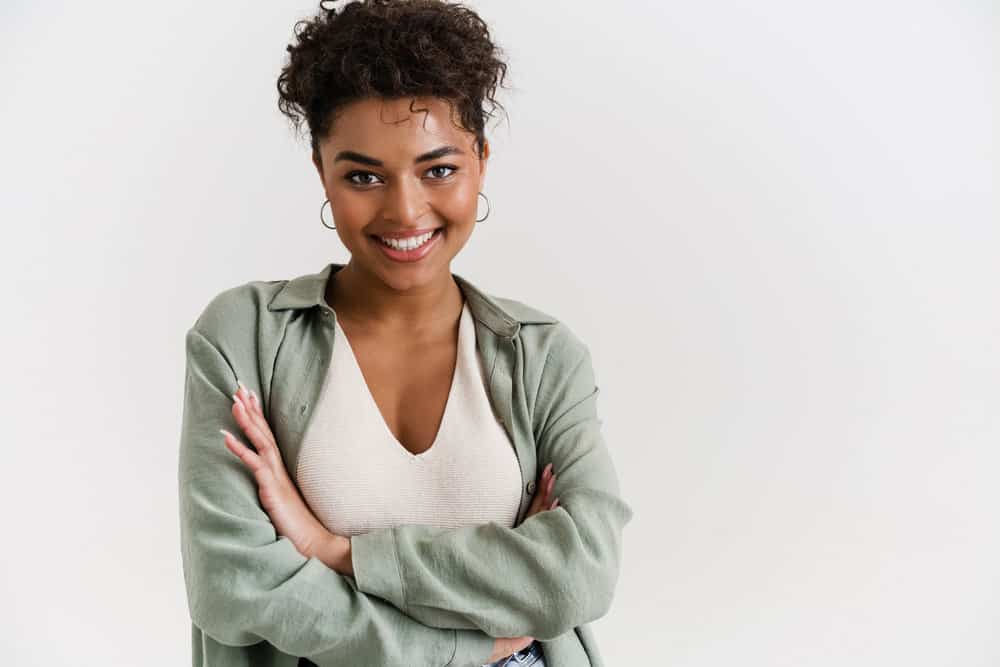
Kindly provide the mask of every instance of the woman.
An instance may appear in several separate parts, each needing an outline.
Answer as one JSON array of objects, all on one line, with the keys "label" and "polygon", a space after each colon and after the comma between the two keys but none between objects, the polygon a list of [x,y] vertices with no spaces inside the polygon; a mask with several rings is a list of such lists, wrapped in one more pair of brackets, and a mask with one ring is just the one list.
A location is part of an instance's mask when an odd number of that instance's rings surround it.
[{"label": "woman", "polygon": [[297,124],[304,117],[311,133],[313,160],[326,196],[320,215],[351,253],[350,261],[290,280],[256,281],[223,291],[209,303],[187,335],[187,369],[179,470],[182,554],[191,614],[194,665],[407,665],[571,667],[602,664],[588,623],[606,613],[618,578],[622,528],[631,518],[600,430],[590,351],[561,321],[524,303],[487,294],[450,269],[450,263],[489,213],[477,218],[489,154],[483,107],[507,72],[481,18],[465,7],[436,0],[381,1],[325,9],[301,27],[279,80],[280,107]]}]

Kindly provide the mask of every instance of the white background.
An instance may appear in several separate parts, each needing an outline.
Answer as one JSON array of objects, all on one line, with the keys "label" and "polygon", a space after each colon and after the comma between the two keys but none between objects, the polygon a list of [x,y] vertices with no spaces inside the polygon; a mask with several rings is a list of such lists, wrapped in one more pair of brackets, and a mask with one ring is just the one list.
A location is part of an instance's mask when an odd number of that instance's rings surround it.
[{"label": "white background", "polygon": [[[494,149],[486,189],[494,208],[451,268],[493,293],[522,300],[564,319],[593,350],[606,436],[636,518],[626,527],[624,568],[612,611],[594,625],[607,664],[700,667],[997,665],[1000,661],[1000,371],[998,298],[1000,238],[996,201],[996,16],[992,1],[618,2],[480,0],[475,3],[509,58],[512,90],[503,94],[511,121],[488,126]],[[4,361],[0,639],[7,665],[190,665],[189,623],[181,569],[176,479],[186,331],[213,294],[246,281],[291,278],[348,256],[317,216],[324,196],[307,151],[277,111],[275,82],[295,20],[312,14],[312,2],[8,2],[0,6],[0,142]]]}]

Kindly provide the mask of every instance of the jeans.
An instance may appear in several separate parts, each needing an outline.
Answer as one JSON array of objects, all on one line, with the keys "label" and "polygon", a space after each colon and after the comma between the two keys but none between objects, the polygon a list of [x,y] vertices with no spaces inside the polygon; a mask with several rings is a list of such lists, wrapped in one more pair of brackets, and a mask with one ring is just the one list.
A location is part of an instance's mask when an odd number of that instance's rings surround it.
[{"label": "jeans", "polygon": [[536,640],[529,646],[509,656],[501,658],[494,662],[485,664],[481,667],[545,667],[544,655],[541,643]]}]

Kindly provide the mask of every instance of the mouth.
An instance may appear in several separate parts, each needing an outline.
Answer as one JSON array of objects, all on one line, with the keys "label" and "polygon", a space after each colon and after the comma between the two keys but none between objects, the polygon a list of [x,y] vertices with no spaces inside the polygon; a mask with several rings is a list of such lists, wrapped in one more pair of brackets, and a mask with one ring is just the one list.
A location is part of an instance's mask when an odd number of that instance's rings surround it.
[{"label": "mouth", "polygon": [[391,237],[383,237],[378,235],[368,235],[374,244],[378,246],[383,255],[392,260],[399,262],[412,262],[420,260],[429,254],[439,245],[439,241],[443,234],[443,227],[438,227],[429,232],[404,237],[402,241],[394,244],[385,240],[385,238],[395,239]]},{"label": "mouth", "polygon": [[442,228],[444,226],[440,226],[436,228],[424,228],[401,232],[391,232],[380,234],[375,234],[371,235],[381,238],[401,240],[423,236]]}]

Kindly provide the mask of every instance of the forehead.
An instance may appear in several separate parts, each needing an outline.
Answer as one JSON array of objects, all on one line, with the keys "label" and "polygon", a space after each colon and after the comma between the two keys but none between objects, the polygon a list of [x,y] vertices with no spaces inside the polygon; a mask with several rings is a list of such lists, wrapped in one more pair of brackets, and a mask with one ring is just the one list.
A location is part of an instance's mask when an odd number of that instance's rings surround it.
[{"label": "forehead", "polygon": [[452,118],[453,113],[447,101],[433,97],[407,97],[403,98],[367,98],[351,102],[339,109],[326,142],[330,148],[363,150],[384,155],[419,153],[444,143],[448,143],[467,148],[475,138],[473,134],[456,125]]}]

